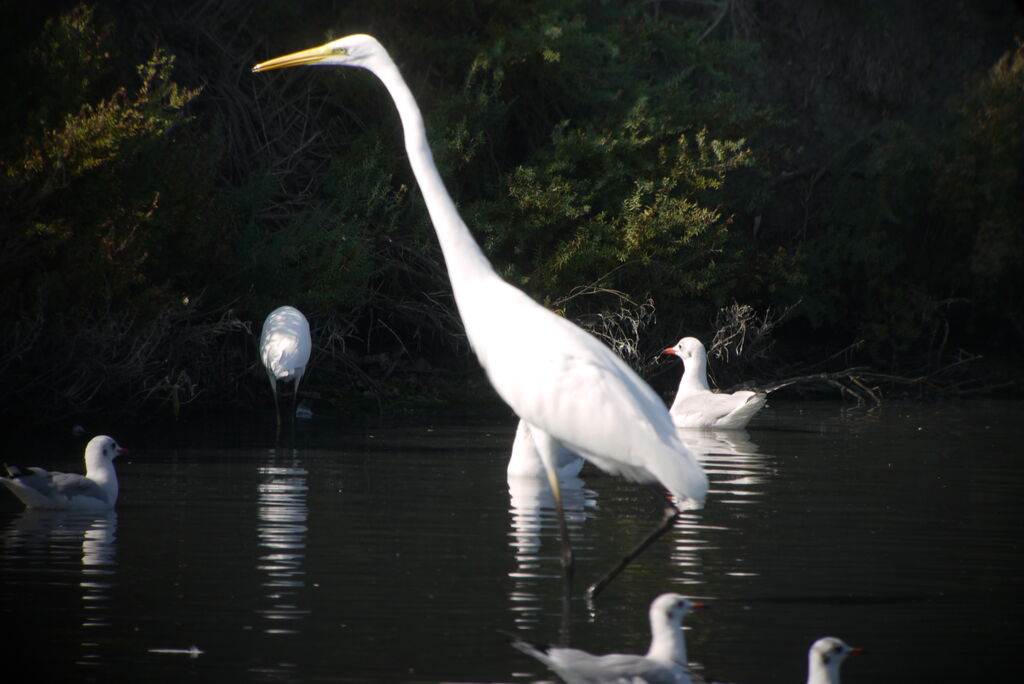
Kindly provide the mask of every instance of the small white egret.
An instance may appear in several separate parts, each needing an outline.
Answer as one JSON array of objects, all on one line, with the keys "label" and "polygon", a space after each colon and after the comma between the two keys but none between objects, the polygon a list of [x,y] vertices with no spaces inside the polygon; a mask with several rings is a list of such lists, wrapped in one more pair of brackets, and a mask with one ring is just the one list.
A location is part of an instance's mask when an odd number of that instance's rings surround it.
[{"label": "small white egret", "polygon": [[50,471],[37,467],[30,467],[23,471],[17,467],[5,464],[9,477],[0,477],[0,481],[29,508],[87,510],[99,511],[111,509],[115,506],[119,491],[119,487],[113,460],[119,455],[127,453],[112,437],[100,435],[90,440],[85,449],[86,475]]},{"label": "small white egret", "polygon": [[[520,418],[518,423],[511,454],[507,469],[507,477],[512,478],[547,478],[546,469],[533,438],[530,426]],[[584,460],[560,444],[556,444],[554,458],[556,474],[560,480],[576,477],[582,468]]]},{"label": "small white egret", "polygon": [[649,612],[652,639],[646,656],[626,654],[593,655],[585,651],[570,648],[537,646],[518,639],[512,642],[514,647],[542,662],[568,683],[590,684],[627,682],[664,683],[684,684],[691,681],[682,623],[685,616],[693,610],[703,607],[703,603],[691,601],[676,593],[665,593],[656,598],[651,604]]},{"label": "small white egret", "polygon": [[711,392],[707,379],[707,354],[704,346],[697,338],[685,337],[678,342],[676,346],[665,349],[662,353],[677,356],[683,361],[684,370],[676,396],[669,410],[675,425],[680,428],[708,428],[731,429],[744,428],[750,420],[764,405],[767,397],[766,393],[743,390],[732,393]]},{"label": "small white egret", "polygon": [[835,637],[824,637],[814,642],[808,651],[808,673],[807,684],[840,684],[840,666],[848,655],[864,653],[864,649],[850,646],[840,639]]},{"label": "small white egret", "polygon": [[304,315],[293,306],[281,306],[270,313],[264,322],[260,342],[260,356],[269,378],[273,393],[278,429],[281,425],[281,415],[279,405],[277,381],[292,383],[292,409],[291,414],[294,420],[299,385],[311,356],[312,344],[309,324]]},{"label": "small white egret", "polygon": [[[444,256],[455,300],[471,346],[497,393],[530,428],[531,434],[545,467],[559,514],[567,595],[570,588],[573,566],[572,553],[561,505],[556,468],[556,454],[559,444],[607,471],[640,482],[663,484],[679,500],[701,505],[709,485],[704,471],[679,439],[666,407],[654,391],[610,349],[568,320],[544,308],[497,275],[462,220],[434,164],[419,107],[393,60],[374,37],[354,34],[316,47],[263,62],[252,68],[256,72],[302,65],[332,65],[364,68],[377,76],[390,93],[403,125],[407,155],[428,210]],[[679,511],[673,506],[654,533],[634,550],[638,553],[671,525]]]}]

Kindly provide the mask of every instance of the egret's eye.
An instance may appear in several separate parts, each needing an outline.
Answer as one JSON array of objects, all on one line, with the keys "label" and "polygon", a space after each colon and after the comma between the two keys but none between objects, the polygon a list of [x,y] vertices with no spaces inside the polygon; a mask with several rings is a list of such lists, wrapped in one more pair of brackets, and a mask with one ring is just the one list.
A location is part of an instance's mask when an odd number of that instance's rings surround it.
[{"label": "egret's eye", "polygon": [[348,52],[347,48],[343,47],[335,47],[331,49],[332,54],[340,56],[347,56]]}]

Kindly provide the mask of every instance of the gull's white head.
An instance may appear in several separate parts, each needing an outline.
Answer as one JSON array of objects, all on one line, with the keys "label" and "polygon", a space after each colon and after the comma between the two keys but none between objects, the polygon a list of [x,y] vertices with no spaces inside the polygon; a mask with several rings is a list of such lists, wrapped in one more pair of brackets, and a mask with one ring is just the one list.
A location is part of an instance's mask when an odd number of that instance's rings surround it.
[{"label": "gull's white head", "polygon": [[92,467],[111,462],[118,456],[126,452],[112,437],[101,435],[91,439],[86,448],[85,455],[85,459],[88,467]]},{"label": "gull's white head", "polygon": [[679,357],[685,362],[689,360],[706,357],[706,352],[703,344],[697,338],[691,337],[684,337],[675,346],[663,350],[663,354],[675,355]]},{"label": "gull's white head", "polygon": [[652,602],[650,611],[653,616],[664,616],[670,624],[681,625],[685,616],[692,611],[705,607],[702,602],[692,601],[677,593],[666,593],[659,596]]},{"label": "gull's white head", "polygon": [[325,65],[362,67],[372,70],[375,62],[381,59],[389,59],[386,50],[374,37],[364,34],[354,34],[327,43],[323,45],[275,58],[255,65],[251,71],[259,72],[304,65]]},{"label": "gull's white head", "polygon": [[839,638],[833,637],[823,637],[814,642],[809,651],[809,676],[808,681],[813,683],[824,682],[835,684],[839,682],[839,667],[849,654],[863,653],[865,649],[852,647]]}]

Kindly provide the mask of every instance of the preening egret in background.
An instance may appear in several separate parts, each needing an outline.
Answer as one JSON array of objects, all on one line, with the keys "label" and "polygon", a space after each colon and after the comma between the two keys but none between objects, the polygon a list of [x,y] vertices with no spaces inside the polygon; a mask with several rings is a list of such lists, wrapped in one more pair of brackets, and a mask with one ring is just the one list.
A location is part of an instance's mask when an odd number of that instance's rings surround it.
[{"label": "preening egret in background", "polygon": [[260,356],[268,374],[273,393],[278,427],[281,423],[277,386],[278,381],[292,383],[293,387],[291,416],[294,420],[299,384],[304,374],[311,354],[312,344],[308,321],[299,310],[291,306],[282,306],[271,312],[265,320],[262,330],[260,342]]},{"label": "preening egret in background", "polygon": [[513,641],[513,646],[543,663],[569,683],[627,682],[668,683],[682,684],[691,681],[682,622],[685,616],[694,609],[701,608],[704,604],[691,601],[678,594],[666,592],[652,602],[649,612],[652,638],[649,650],[645,656],[615,653],[597,656],[578,649],[536,646],[520,639]]},{"label": "preening egret in background", "polygon": [[[680,500],[700,504],[705,497],[709,484],[702,469],[678,438],[666,408],[654,391],[604,344],[569,321],[544,308],[497,275],[462,220],[434,164],[421,114],[410,90],[386,50],[370,35],[352,35],[317,47],[263,62],[252,69],[256,72],[301,65],[329,65],[361,67],[375,74],[389,91],[402,121],[408,158],[426,204],[444,256],[455,300],[469,341],[495,390],[529,427],[555,496],[560,518],[567,595],[570,587],[573,560],[561,505],[556,468],[556,451],[560,445],[589,460],[605,471],[639,482],[660,482]],[[671,525],[678,510],[674,509],[638,551]]]},{"label": "preening egret in background", "polygon": [[[507,468],[507,477],[512,478],[547,478],[547,472],[535,442],[529,424],[520,419],[518,424],[510,458]],[[560,480],[577,477],[585,460],[560,444],[555,444],[554,463],[556,474]]]},{"label": "preening egret in background", "polygon": [[850,646],[840,639],[835,637],[824,637],[814,642],[808,652],[808,675],[807,684],[840,684],[840,667],[847,656],[851,654],[865,653],[864,649]]},{"label": "preening egret in background", "polygon": [[767,397],[765,393],[742,390],[732,393],[720,393],[711,391],[707,381],[707,354],[704,346],[697,338],[687,337],[680,340],[676,346],[665,349],[662,353],[678,356],[683,362],[684,370],[676,396],[669,411],[676,426],[682,428],[716,428],[725,429],[744,428],[750,420],[764,405]]},{"label": "preening egret in background", "polygon": [[39,467],[31,467],[24,471],[14,466],[4,464],[10,477],[0,477],[0,481],[29,508],[64,509],[87,511],[94,510],[99,511],[111,509],[115,506],[119,491],[119,487],[113,460],[128,450],[119,446],[113,438],[101,435],[90,440],[85,449],[86,475],[43,470]]}]

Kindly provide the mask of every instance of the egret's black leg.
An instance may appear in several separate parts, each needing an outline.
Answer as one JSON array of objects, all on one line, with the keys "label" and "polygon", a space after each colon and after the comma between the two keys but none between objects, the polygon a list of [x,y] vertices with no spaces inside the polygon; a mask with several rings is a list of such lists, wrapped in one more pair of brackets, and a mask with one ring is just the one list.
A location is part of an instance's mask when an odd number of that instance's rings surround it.
[{"label": "egret's black leg", "polygon": [[559,481],[556,474],[549,471],[548,475],[556,506],[556,511],[562,544],[563,588],[563,595],[566,602],[571,596],[571,591],[574,572],[574,558],[566,519],[563,507]]},{"label": "egret's black leg", "polygon": [[271,377],[271,382],[274,400],[276,424],[276,432],[278,439],[280,436],[282,425],[282,420],[280,411],[279,400],[275,379]]},{"label": "egret's black leg", "polygon": [[291,425],[293,433],[295,429],[297,405],[297,400],[300,378],[296,378],[293,387],[293,392],[291,406]]},{"label": "egret's black leg", "polygon": [[[676,506],[670,504],[664,508],[663,518],[656,528],[630,551],[614,566],[600,578],[588,587],[586,594],[587,602],[592,602],[609,583],[649,546],[673,526],[680,513]],[[664,505],[665,501],[661,493],[655,489],[655,494],[660,504]]]}]

